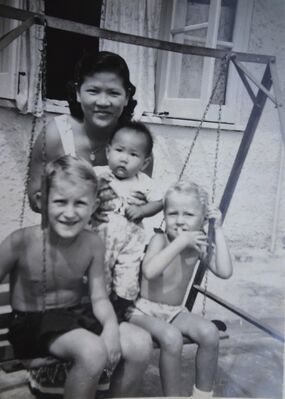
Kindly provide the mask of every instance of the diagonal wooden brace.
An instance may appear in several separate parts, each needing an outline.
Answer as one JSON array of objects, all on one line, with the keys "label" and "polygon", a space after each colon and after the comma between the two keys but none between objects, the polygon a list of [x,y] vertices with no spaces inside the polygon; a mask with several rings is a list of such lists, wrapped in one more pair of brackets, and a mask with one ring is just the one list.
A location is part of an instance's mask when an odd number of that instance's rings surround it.
[{"label": "diagonal wooden brace", "polygon": [[240,75],[240,73],[242,73],[248,77],[264,94],[266,94],[269,99],[273,102],[276,107],[277,105],[277,101],[275,97],[268,91],[264,85],[257,80],[247,69],[243,64],[235,59],[235,57],[231,57],[231,59],[237,69]]},{"label": "diagonal wooden brace", "polygon": [[14,40],[33,25],[37,22],[35,17],[31,17],[26,20],[23,23],[0,38],[0,51],[6,47]]},{"label": "diagonal wooden brace", "polygon": [[237,71],[248,93],[250,97],[255,105],[256,97],[246,77],[244,72],[239,66],[235,59],[235,57],[231,57],[230,59],[233,63],[236,68]]}]

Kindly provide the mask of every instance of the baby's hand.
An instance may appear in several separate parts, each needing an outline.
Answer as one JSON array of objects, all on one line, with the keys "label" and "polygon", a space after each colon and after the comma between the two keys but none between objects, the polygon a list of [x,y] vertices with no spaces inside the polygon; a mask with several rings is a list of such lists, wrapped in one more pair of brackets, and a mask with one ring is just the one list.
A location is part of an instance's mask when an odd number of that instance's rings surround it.
[{"label": "baby's hand", "polygon": [[212,205],[210,205],[208,211],[208,219],[215,219],[214,226],[216,228],[218,228],[222,226],[222,215],[220,210]]},{"label": "baby's hand", "polygon": [[177,238],[177,239],[181,240],[184,244],[185,248],[192,248],[196,250],[200,254],[202,254],[207,246],[207,238],[204,232],[198,231],[190,232],[192,231],[184,231],[182,229]]},{"label": "baby's hand", "polygon": [[143,216],[142,213],[140,206],[132,205],[126,208],[125,213],[125,214],[128,220],[135,222],[141,220]]},{"label": "baby's hand", "polygon": [[128,198],[128,204],[131,205],[139,206],[141,205],[145,205],[147,202],[146,196],[142,192],[138,191],[133,191],[131,194],[130,198]]}]

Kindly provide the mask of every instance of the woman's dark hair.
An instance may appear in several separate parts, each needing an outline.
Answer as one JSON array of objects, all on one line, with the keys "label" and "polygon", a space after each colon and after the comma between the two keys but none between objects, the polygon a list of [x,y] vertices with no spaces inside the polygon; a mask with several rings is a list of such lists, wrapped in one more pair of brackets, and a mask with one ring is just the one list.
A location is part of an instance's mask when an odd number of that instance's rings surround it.
[{"label": "woman's dark hair", "polygon": [[124,59],[117,54],[105,51],[102,51],[96,54],[90,53],[85,54],[78,62],[75,67],[74,81],[67,84],[67,100],[69,104],[71,115],[81,120],[82,120],[84,116],[81,107],[76,98],[76,89],[80,88],[85,78],[92,75],[97,72],[110,72],[114,73],[121,78],[124,88],[129,97],[128,103],[125,107],[119,119],[119,125],[120,125],[131,120],[137,101],[133,99],[136,89],[134,85],[130,82],[129,73],[129,69]]}]

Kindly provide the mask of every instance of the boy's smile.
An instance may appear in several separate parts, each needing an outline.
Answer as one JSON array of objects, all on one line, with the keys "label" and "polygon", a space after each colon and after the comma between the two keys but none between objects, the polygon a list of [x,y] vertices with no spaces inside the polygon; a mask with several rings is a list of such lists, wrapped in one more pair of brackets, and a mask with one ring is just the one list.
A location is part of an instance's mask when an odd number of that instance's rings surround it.
[{"label": "boy's smile", "polygon": [[173,192],[167,197],[166,201],[164,214],[165,214],[166,231],[168,236],[171,241],[178,236],[182,231],[198,231],[202,229],[204,221],[204,215],[202,207],[197,197],[191,197],[186,193],[181,193]]},{"label": "boy's smile", "polygon": [[49,226],[52,232],[61,238],[66,239],[74,238],[82,231],[89,221],[91,216],[95,209],[95,199],[94,191],[87,182],[75,182],[70,180],[55,178],[50,189],[48,204],[48,212]]},{"label": "boy's smile", "polygon": [[146,148],[145,136],[137,134],[130,129],[126,128],[121,128],[115,135],[111,144],[107,148],[107,156],[109,167],[118,179],[126,179],[134,176],[148,164],[148,158],[145,154]]}]

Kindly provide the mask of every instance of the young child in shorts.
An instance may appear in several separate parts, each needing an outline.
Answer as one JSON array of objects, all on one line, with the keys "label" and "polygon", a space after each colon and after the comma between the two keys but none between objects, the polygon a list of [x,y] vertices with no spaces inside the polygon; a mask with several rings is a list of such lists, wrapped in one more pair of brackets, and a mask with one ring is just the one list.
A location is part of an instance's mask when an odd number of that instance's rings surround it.
[{"label": "young child in shorts", "polygon": [[[143,226],[141,222],[143,218],[152,216],[162,210],[163,206],[161,191],[155,186],[153,180],[143,172],[151,160],[153,141],[150,131],[142,122],[129,122],[120,127],[113,133],[106,150],[108,165],[94,168],[98,179],[107,181],[109,185],[118,196],[114,201],[115,209],[108,213],[108,222],[103,222],[95,228],[105,243],[106,249],[105,263],[107,280],[107,288],[111,296],[115,310],[120,321],[124,319],[124,313],[127,307],[137,298],[139,291],[139,278],[140,264],[145,246],[145,235]],[[134,192],[142,194],[147,202],[140,206],[132,204],[132,196]]]},{"label": "young child in shorts", "polygon": [[[47,211],[48,225],[46,229],[45,262],[43,262],[43,233],[39,225],[19,229],[8,236],[0,245],[0,282],[8,273],[10,277],[10,295],[13,314],[8,336],[14,348],[16,357],[24,359],[52,356],[73,363],[67,377],[64,390],[64,398],[73,399],[94,399],[99,377],[105,367],[113,366],[119,361],[120,355],[119,329],[115,314],[106,292],[104,269],[104,245],[96,233],[84,229],[97,206],[97,180],[91,165],[84,161],[70,156],[63,156],[47,165],[47,182],[48,188]],[[84,286],[83,278],[87,274],[91,301],[90,307],[81,305]],[[37,195],[37,204],[41,208],[41,194]]]},{"label": "young child in shorts", "polygon": [[205,222],[210,218],[214,218],[215,242],[214,253],[208,267],[215,275],[224,279],[229,278],[232,274],[232,263],[223,232],[220,210],[209,208],[207,194],[198,184],[181,181],[170,188],[166,193],[164,204],[164,213],[166,228],[165,233],[158,233],[153,236],[147,249],[142,265],[142,278],[140,296],[136,302],[134,308],[130,310],[130,321],[146,329],[159,344],[161,349],[160,360],[160,372],[164,396],[181,396],[180,378],[181,374],[181,355],[183,343],[183,336],[189,337],[197,344],[195,385],[193,391],[193,396],[204,398],[212,396],[212,392],[218,357],[219,337],[218,331],[215,325],[201,316],[189,312],[183,304],[183,300],[198,260],[206,256],[207,237],[204,231]]}]

